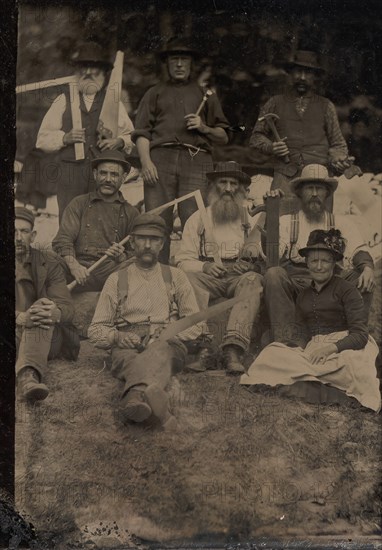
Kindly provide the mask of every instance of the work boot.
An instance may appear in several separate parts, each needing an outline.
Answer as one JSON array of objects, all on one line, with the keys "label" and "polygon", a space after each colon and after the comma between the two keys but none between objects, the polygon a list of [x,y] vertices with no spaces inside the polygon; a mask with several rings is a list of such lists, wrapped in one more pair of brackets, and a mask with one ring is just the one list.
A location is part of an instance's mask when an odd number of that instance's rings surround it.
[{"label": "work boot", "polygon": [[18,374],[17,381],[17,390],[21,398],[32,402],[46,399],[49,393],[48,387],[44,384],[40,382],[40,376],[38,372],[35,368],[31,367],[26,367]]},{"label": "work boot", "polygon": [[144,421],[148,419],[152,414],[152,410],[145,398],[144,391],[132,388],[128,392],[123,395],[121,402],[121,419],[124,424],[130,421],[139,423]]},{"label": "work boot", "polygon": [[243,353],[240,347],[235,345],[228,345],[223,347],[223,359],[225,368],[227,374],[236,375],[240,375],[245,373],[244,367],[242,363],[242,359]]},{"label": "work boot", "polygon": [[194,372],[204,372],[207,370],[212,370],[216,369],[216,353],[210,345],[206,347],[201,347],[198,352],[195,361],[187,365],[186,365],[185,369]]},{"label": "work boot", "polygon": [[153,416],[157,418],[160,421],[161,425],[165,430],[174,431],[177,429],[177,422],[174,416],[169,412],[168,401],[168,396],[165,390],[161,389],[160,387],[155,384],[151,384],[144,391],[146,399],[150,406],[152,410]]}]

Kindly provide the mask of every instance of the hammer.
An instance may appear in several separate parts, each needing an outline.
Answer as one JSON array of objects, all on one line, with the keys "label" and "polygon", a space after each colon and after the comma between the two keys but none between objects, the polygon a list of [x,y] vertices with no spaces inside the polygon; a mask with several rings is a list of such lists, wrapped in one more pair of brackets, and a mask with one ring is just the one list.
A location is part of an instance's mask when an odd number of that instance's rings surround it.
[{"label": "hammer", "polygon": [[[266,122],[271,130],[275,139],[275,141],[282,141],[278,132],[275,125],[275,120],[279,120],[279,116],[273,113],[268,113],[258,119],[259,123],[261,121],[266,121]],[[289,163],[290,159],[288,155],[286,155],[282,157],[285,163]]]},{"label": "hammer", "polygon": [[198,115],[200,115],[205,103],[207,102],[208,98],[209,97],[215,93],[211,90],[207,89],[197,110],[195,114]]}]

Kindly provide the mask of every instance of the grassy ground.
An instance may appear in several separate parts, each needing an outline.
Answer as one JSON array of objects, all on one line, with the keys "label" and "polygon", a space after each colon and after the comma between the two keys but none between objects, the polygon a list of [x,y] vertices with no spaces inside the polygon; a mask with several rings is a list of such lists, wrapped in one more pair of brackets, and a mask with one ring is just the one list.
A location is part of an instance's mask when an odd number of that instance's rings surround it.
[{"label": "grassy ground", "polygon": [[378,416],[356,405],[327,407],[307,404],[277,395],[277,391],[260,389],[257,393],[251,393],[220,371],[199,374],[183,373],[174,379],[171,391],[172,407],[182,428],[174,433],[164,432],[152,425],[124,427],[118,415],[120,387],[105,367],[102,354],[84,340],[78,363],[52,362],[47,382],[52,391],[47,400],[31,408],[19,403],[17,413],[17,505],[35,525],[49,548],[104,548],[122,545],[139,546],[136,538],[157,541],[191,538],[195,540],[247,540],[255,536],[292,537],[320,536],[375,539],[379,533],[379,503],[381,495],[379,454],[381,430]]}]

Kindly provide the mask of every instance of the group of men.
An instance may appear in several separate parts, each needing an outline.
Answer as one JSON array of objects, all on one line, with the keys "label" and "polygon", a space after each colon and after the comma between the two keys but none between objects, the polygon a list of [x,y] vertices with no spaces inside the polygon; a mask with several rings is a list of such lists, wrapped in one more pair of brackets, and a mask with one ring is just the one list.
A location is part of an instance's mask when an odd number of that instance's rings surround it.
[{"label": "group of men", "polygon": [[[252,328],[264,302],[270,324],[270,340],[290,342],[296,294],[310,283],[308,272],[297,252],[305,245],[312,230],[338,228],[347,241],[344,266],[339,266],[340,274],[355,283],[363,294],[367,312],[374,284],[373,261],[356,227],[345,217],[335,216],[327,208],[338,181],[329,175],[328,167],[340,172],[350,165],[333,104],[313,93],[315,78],[322,70],[312,52],[298,52],[291,68],[292,88],[284,95],[274,97],[265,105],[263,113],[276,110],[284,137],[273,142],[267,129],[260,120],[255,126],[250,145],[274,156],[275,172],[273,184],[265,199],[280,194],[283,207],[280,222],[280,266],[267,269],[259,237],[264,231],[249,214],[245,199],[252,180],[234,160],[212,164],[212,145],[227,143],[229,126],[215,93],[206,94],[192,78],[197,51],[183,40],[172,39],[160,54],[168,70],[168,80],[153,87],[143,96],[133,127],[121,103],[119,108],[118,137],[105,137],[99,127],[99,116],[111,66],[97,44],[86,44],[74,60],[80,87],[82,130],[72,129],[65,93],[46,114],[39,132],[37,146],[45,150],[59,150],[66,170],[59,193],[60,225],[52,244],[54,252],[44,253],[30,246],[34,238],[32,213],[24,208],[16,208],[16,319],[19,348],[17,366],[19,392],[26,400],[43,400],[49,392],[44,380],[48,359],[67,352],[67,337],[74,341],[71,358],[75,358],[78,344],[72,323],[73,307],[67,283],[71,283],[72,291],[101,291],[88,336],[95,346],[110,351],[112,374],[125,383],[120,405],[125,421],[141,422],[154,416],[165,427],[176,422],[169,411],[166,389],[173,373],[183,368],[188,348],[197,341],[200,361],[210,360],[210,333],[199,311],[205,311],[215,298],[235,298],[221,345],[224,365],[228,374],[244,373],[243,357],[250,345]],[[126,156],[135,142],[142,166],[146,214],[141,214],[124,199],[120,189],[131,167]],[[207,207],[201,211],[192,199],[178,203],[183,232],[173,267],[169,265],[172,206],[159,216],[149,211],[199,189]],[[85,143],[85,161],[74,161],[74,143]],[[167,331],[179,319],[179,330]],[[291,214],[291,204],[299,208]],[[93,159],[90,152],[99,148]]]}]

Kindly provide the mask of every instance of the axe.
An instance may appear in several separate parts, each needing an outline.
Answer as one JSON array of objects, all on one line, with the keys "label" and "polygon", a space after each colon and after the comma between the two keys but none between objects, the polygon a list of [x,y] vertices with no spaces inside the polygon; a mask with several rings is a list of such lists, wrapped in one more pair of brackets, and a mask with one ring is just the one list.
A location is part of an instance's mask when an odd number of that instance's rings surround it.
[{"label": "axe", "polygon": [[[275,141],[282,141],[275,125],[275,120],[279,120],[279,116],[273,113],[268,113],[258,119],[259,122],[264,121],[268,124],[269,127],[272,132],[275,139]],[[289,155],[286,155],[282,157],[285,163],[289,163],[290,161]]]}]

